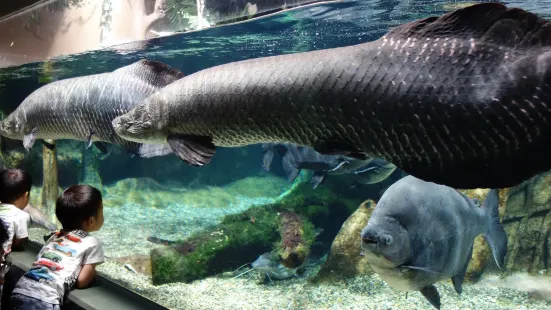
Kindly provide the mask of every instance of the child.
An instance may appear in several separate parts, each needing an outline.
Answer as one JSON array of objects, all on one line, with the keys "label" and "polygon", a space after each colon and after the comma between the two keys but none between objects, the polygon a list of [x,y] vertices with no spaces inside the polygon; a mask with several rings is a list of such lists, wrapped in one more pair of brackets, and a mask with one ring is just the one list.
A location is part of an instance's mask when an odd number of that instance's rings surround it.
[{"label": "child", "polygon": [[[0,247],[0,286],[2,286],[4,282],[4,276],[7,271],[10,268],[6,268],[6,263],[4,259],[4,251],[3,247]],[[9,235],[7,225],[1,218],[0,220],[0,243],[2,244],[9,240]],[[0,293],[1,295],[1,291],[0,289]]]},{"label": "child", "polygon": [[9,239],[3,244],[4,256],[8,255],[12,251],[12,247],[17,249],[22,247],[28,240],[28,226],[30,222],[30,215],[22,210],[28,205],[30,197],[30,192],[32,184],[32,180],[29,173],[20,169],[8,169],[0,171],[0,217],[8,226]]},{"label": "child", "polygon": [[76,185],[66,189],[56,201],[56,215],[63,227],[61,231],[52,236],[38,254],[37,260],[33,263],[33,267],[20,279],[16,285],[11,298],[14,309],[60,309],[66,295],[72,287],[83,288],[89,285],[95,277],[96,273],[95,266],[104,262],[104,255],[100,241],[87,233],[100,230],[104,222],[102,196],[98,190],[88,185]]}]

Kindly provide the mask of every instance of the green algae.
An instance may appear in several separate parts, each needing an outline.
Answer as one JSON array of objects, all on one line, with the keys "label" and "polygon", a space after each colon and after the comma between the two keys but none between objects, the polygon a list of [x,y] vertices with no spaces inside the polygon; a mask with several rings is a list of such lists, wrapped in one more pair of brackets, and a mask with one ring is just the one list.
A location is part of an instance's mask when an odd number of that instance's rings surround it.
[{"label": "green algae", "polygon": [[[194,235],[178,246],[152,250],[151,254],[152,272],[152,279],[154,285],[173,282],[188,282],[221,272],[235,267],[235,262],[231,259],[237,257],[249,261],[253,260],[261,253],[268,251],[278,238],[278,232],[273,228],[278,226],[278,215],[260,207],[254,207],[237,216],[230,216],[225,218],[222,224],[212,230]],[[189,253],[183,255],[178,250],[184,247],[192,249]]]}]

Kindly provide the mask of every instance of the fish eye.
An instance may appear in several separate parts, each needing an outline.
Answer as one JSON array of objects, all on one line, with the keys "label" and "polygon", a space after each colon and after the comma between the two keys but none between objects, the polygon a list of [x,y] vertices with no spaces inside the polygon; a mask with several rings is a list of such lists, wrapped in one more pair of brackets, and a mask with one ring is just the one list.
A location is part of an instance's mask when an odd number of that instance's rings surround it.
[{"label": "fish eye", "polygon": [[392,244],[393,240],[392,236],[385,236],[384,241],[386,245],[388,245]]}]

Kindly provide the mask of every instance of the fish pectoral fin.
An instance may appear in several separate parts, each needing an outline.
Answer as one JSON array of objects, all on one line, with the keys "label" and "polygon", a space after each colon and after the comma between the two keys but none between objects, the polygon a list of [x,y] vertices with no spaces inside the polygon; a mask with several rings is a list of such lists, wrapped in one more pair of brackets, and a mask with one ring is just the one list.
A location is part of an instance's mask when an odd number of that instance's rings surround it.
[{"label": "fish pectoral fin", "polygon": [[[112,147],[113,146],[107,143],[103,142],[96,141],[98,142],[93,142],[93,144],[101,153],[105,154],[109,154],[111,150]],[[87,147],[87,148],[91,146],[91,144]],[[91,140],[90,141],[91,143]]]},{"label": "fish pectoral fin", "polygon": [[329,140],[327,141],[322,141],[315,146],[314,149],[317,152],[324,155],[340,155],[345,156],[356,159],[365,160],[369,158],[368,154],[367,154],[358,148],[351,145],[343,141],[337,141]]},{"label": "fish pectoral fin", "polygon": [[420,291],[423,295],[436,309],[440,309],[441,306],[440,297],[439,293],[434,285],[430,285],[420,290]]},{"label": "fish pectoral fin", "polygon": [[451,279],[455,290],[458,294],[462,294],[462,286],[468,267],[470,260],[472,256],[473,249],[472,245],[469,252],[468,258],[462,267],[462,268],[458,274],[454,275]]},{"label": "fish pectoral fin", "polygon": [[89,135],[87,139],[86,149],[90,148],[92,146],[93,142],[93,137],[95,133],[93,129],[90,129]]},{"label": "fish pectoral fin", "polygon": [[293,182],[299,174],[300,173],[300,169],[298,169],[291,153],[287,153],[283,156],[282,161],[282,165],[287,177],[289,183]]},{"label": "fish pectoral fin", "polygon": [[313,189],[315,189],[321,184],[322,184],[325,179],[326,174],[324,173],[315,172],[312,176],[311,181],[311,182]]},{"label": "fish pectoral fin", "polygon": [[440,274],[440,272],[433,270],[428,267],[421,267],[417,266],[403,265],[402,267],[406,268],[419,270],[427,272],[436,274]]},{"label": "fish pectoral fin", "polygon": [[167,140],[170,147],[175,154],[188,164],[194,166],[202,166],[209,163],[214,155],[217,147],[212,143],[212,138],[203,136],[195,136],[170,134]]},{"label": "fish pectoral fin", "polygon": [[37,127],[34,127],[28,134],[24,136],[23,140],[23,144],[24,148],[28,151],[32,148],[36,140],[36,136],[38,129]]}]

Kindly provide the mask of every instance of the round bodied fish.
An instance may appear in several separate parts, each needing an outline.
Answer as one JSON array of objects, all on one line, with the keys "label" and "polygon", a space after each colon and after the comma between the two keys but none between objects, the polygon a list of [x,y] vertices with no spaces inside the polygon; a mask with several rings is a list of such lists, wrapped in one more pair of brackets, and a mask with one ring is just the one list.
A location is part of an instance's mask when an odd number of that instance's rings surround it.
[{"label": "round bodied fish", "polygon": [[475,237],[482,234],[489,245],[498,267],[503,268],[507,249],[507,236],[499,220],[498,205],[499,201],[498,190],[491,190],[481,208],[477,199],[471,199],[452,188],[421,180],[412,176],[407,176],[396,182],[387,189],[377,204],[367,224],[361,232],[362,246],[362,254],[366,256],[371,267],[393,288],[404,291],[420,291],[435,308],[440,308],[440,296],[434,284],[438,281],[451,278],[458,295],[462,292],[462,285],[472,254]]},{"label": "round bodied fish", "polygon": [[132,153],[141,157],[163,156],[172,152],[166,142],[155,145],[144,145],[120,138],[114,131],[111,123],[114,118],[127,112],[138,104],[145,98],[161,88],[183,77],[182,73],[160,62],[148,60],[141,60],[111,72],[72,78],[56,81],[41,87],[29,95],[0,125],[0,135],[17,140],[23,140],[24,147],[28,150],[34,145],[36,139],[70,139],[87,141],[89,146],[93,143],[104,152],[108,152],[109,145],[103,143],[120,145]]},{"label": "round bodied fish", "polygon": [[496,3],[482,3],[450,12],[439,17],[429,17],[396,27],[376,41],[338,48],[252,59],[212,67],[182,78],[149,97],[131,111],[113,120],[115,131],[122,138],[141,143],[169,143],[173,151],[188,164],[200,166],[210,162],[217,146],[234,147],[259,143],[281,142],[311,147],[322,154],[343,155],[360,159],[383,158],[409,174],[425,180],[457,188],[501,188],[513,186],[551,167],[551,26],[548,21],[526,11]]}]

